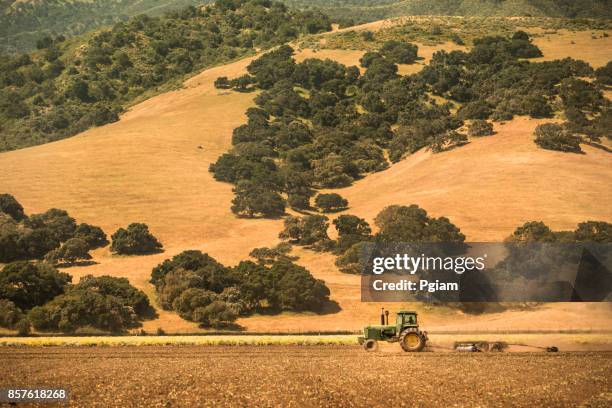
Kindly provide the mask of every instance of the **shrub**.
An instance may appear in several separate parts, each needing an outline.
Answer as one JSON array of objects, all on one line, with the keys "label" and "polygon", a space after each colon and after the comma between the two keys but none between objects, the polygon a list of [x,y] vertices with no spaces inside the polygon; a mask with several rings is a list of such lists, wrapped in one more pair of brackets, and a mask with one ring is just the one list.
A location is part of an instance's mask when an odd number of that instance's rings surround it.
[{"label": "shrub", "polygon": [[16,327],[18,334],[18,336],[25,337],[29,336],[31,333],[31,325],[29,320],[25,318],[24,318],[17,322]]},{"label": "shrub", "polygon": [[122,228],[118,229],[111,237],[112,241],[111,248],[112,253],[127,255],[140,255],[160,252],[164,246],[149,232],[148,225],[141,223],[132,223],[126,229]]},{"label": "shrub", "polygon": [[317,215],[309,215],[304,217],[295,217],[291,216],[286,218],[284,222],[284,228],[279,235],[280,239],[289,240],[299,245],[309,246],[313,249],[323,250],[329,248],[331,244],[327,231],[329,225],[327,216]]},{"label": "shrub", "polygon": [[366,30],[361,32],[361,37],[362,37],[364,41],[366,41],[370,42],[374,40],[374,34],[372,31]]},{"label": "shrub", "polygon": [[475,120],[469,125],[468,130],[468,135],[472,137],[490,136],[494,134],[493,125],[487,121],[481,120]]},{"label": "shrub", "polygon": [[224,77],[218,77],[214,82],[214,84],[215,88],[220,89],[230,89],[232,85],[227,77],[223,76]]},{"label": "shrub", "polygon": [[64,333],[74,333],[78,328],[89,327],[115,333],[119,333],[138,325],[138,317],[129,306],[122,304],[121,300],[116,297],[102,294],[90,289],[69,290],[66,294],[58,296],[44,305],[33,308],[27,316],[37,330],[44,331],[60,331]]},{"label": "shrub", "polygon": [[214,292],[199,288],[188,288],[172,301],[172,309],[178,312],[180,316],[188,320],[204,322],[195,316],[197,310],[204,308],[214,302],[217,298],[217,294]]},{"label": "shrub", "polygon": [[77,227],[75,219],[69,216],[69,214],[64,210],[53,208],[41,214],[37,214],[31,215],[27,223],[31,228],[38,229],[46,228],[50,231],[54,239],[59,242],[63,242],[73,237]]},{"label": "shrub", "polygon": [[335,264],[339,269],[342,273],[357,274],[361,274],[364,270],[364,266],[362,260],[365,242],[358,242],[352,246],[336,259]]},{"label": "shrub", "polygon": [[443,151],[452,149],[453,148],[464,144],[468,142],[467,136],[454,130],[450,130],[433,136],[428,139],[428,143],[429,147],[433,153],[439,153]]},{"label": "shrub", "polygon": [[379,229],[376,239],[386,242],[464,242],[465,236],[459,231],[461,230],[444,217],[434,218],[429,216],[425,210],[413,204],[409,206],[403,206],[393,205],[385,208],[375,217],[375,222]]},{"label": "shrub", "polygon": [[294,264],[291,257],[286,256],[290,248],[287,244],[274,248],[260,248],[252,251],[252,255],[260,262],[242,261],[234,268],[228,269],[209,256],[198,251],[187,251],[163,262],[153,270],[151,282],[155,285],[161,305],[166,309],[175,310],[184,318],[198,322],[205,326],[225,325],[234,321],[239,314],[246,315],[255,311],[306,310],[316,311],[329,300],[329,291],[322,281],[317,280],[304,268]]},{"label": "shrub", "polygon": [[84,223],[78,225],[76,229],[74,234],[74,238],[78,238],[84,240],[87,244],[88,248],[91,250],[104,247],[109,243],[106,235],[103,230],[99,227],[91,225]]},{"label": "shrub", "polygon": [[608,243],[612,242],[612,224],[607,222],[599,221],[585,221],[587,222],[580,223],[575,231],[575,240],[583,242],[589,242]]},{"label": "shrub", "polygon": [[464,119],[478,119],[483,120],[488,119],[492,112],[492,110],[490,106],[487,102],[482,100],[471,102],[461,107],[458,112],[458,116]]},{"label": "shrub", "polygon": [[275,282],[276,290],[270,293],[268,299],[274,307],[277,307],[283,310],[302,311],[308,310],[315,311],[320,311],[329,300],[330,291],[322,280],[316,279],[312,276],[308,270],[303,267],[287,261],[279,261],[270,268],[270,272],[273,282]]},{"label": "shrub", "polygon": [[22,319],[23,315],[20,309],[11,301],[7,299],[0,299],[0,327],[11,329],[15,328],[16,324]]},{"label": "shrub", "polygon": [[595,71],[595,75],[598,83],[609,86],[612,86],[612,61],[609,61],[604,67],[600,67]]},{"label": "shrub", "polygon": [[348,200],[336,193],[331,193],[329,194],[318,194],[315,200],[316,206],[320,208],[324,212],[333,212],[345,209],[348,207]]},{"label": "shrub", "polygon": [[343,253],[357,243],[371,239],[371,229],[368,223],[363,219],[353,215],[341,215],[332,222],[338,232],[338,239],[336,249],[337,253]]},{"label": "shrub", "polygon": [[195,309],[192,315],[192,320],[201,323],[204,327],[210,326],[214,327],[223,326],[235,321],[238,316],[235,310],[230,305],[222,301],[216,300],[206,306]]},{"label": "shrub", "polygon": [[465,45],[465,43],[463,39],[456,33],[452,33],[451,36],[451,41],[458,45]]},{"label": "shrub", "polygon": [[15,221],[19,222],[26,218],[23,208],[19,202],[10,194],[0,194],[0,212],[7,214],[12,217]]},{"label": "shrub", "polygon": [[567,78],[562,81],[559,90],[559,94],[566,108],[574,108],[593,112],[598,111],[603,102],[604,98],[601,92],[592,84],[583,80],[575,78]]},{"label": "shrub", "polygon": [[565,130],[563,126],[552,123],[538,125],[534,133],[535,137],[535,143],[539,146],[544,149],[566,152],[581,153],[582,151],[580,144],[580,138],[571,134]]},{"label": "shrub", "polygon": [[393,40],[390,40],[385,42],[380,50],[380,54],[394,63],[403,64],[411,64],[415,62],[417,57],[418,50],[418,46],[405,42],[401,42]]},{"label": "shrub", "polygon": [[306,210],[310,208],[310,194],[289,194],[287,202],[289,206],[293,209],[298,210]]},{"label": "shrub", "polygon": [[32,263],[24,261],[19,261],[5,265],[0,273],[0,298],[9,300],[22,310],[28,310],[35,306],[42,305],[60,294],[64,293],[65,287],[72,280],[71,276],[65,273],[59,272],[51,266],[45,263]]},{"label": "shrub", "polygon": [[252,250],[249,254],[249,256],[255,258],[259,264],[266,265],[271,265],[280,260],[286,260],[293,261],[297,259],[297,257],[289,256],[292,248],[289,243],[279,243],[276,247],[272,248],[262,247],[264,248],[256,248]]},{"label": "shrub", "polygon": [[530,221],[532,222],[526,222],[522,227],[517,227],[511,236],[507,238],[507,242],[552,242],[556,240],[554,234],[548,226],[542,222]]},{"label": "shrub", "polygon": [[220,277],[228,275],[228,269],[209,255],[196,250],[187,250],[175,256],[171,259],[166,260],[152,270],[152,276],[150,282],[155,285],[158,289],[164,285],[164,279],[170,272],[183,270],[192,272],[201,271],[209,276],[218,276]]},{"label": "shrub", "polygon": [[239,216],[250,217],[254,217],[259,215],[265,217],[277,217],[285,214],[285,200],[276,192],[269,189],[262,185],[249,181],[244,180],[239,182],[234,190],[235,196],[232,202],[231,211]]},{"label": "shrub", "polygon": [[107,276],[106,275],[96,277],[88,275],[81,278],[78,284],[73,287],[73,290],[91,290],[96,292],[105,296],[112,296],[120,300],[123,305],[131,308],[137,314],[139,318],[143,318],[150,317],[154,311],[150,304],[149,299],[145,293],[131,285],[127,278],[122,278]]},{"label": "shrub", "polygon": [[92,258],[89,252],[89,246],[85,240],[78,238],[71,238],[64,243],[60,248],[50,251],[45,257],[46,261],[53,264],[73,264],[79,261],[89,260]]}]

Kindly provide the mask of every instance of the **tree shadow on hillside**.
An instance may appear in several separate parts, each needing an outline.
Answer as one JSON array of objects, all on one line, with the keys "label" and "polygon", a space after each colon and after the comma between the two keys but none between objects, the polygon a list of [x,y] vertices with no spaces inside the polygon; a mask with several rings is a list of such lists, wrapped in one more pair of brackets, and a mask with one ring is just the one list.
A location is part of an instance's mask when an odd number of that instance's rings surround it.
[{"label": "tree shadow on hillside", "polygon": [[240,332],[245,331],[244,327],[236,323],[232,322],[221,322],[223,323],[219,323],[211,325],[206,325],[200,324],[199,327],[204,329],[208,329],[212,328],[218,330],[229,331],[233,331]]},{"label": "tree shadow on hillside", "polygon": [[612,149],[611,149],[604,145],[593,141],[582,141],[581,143],[585,144],[590,146],[604,151],[608,153],[612,153]]},{"label": "tree shadow on hillside", "polygon": [[444,147],[438,152],[437,153],[447,152],[466,145],[470,143],[469,141],[464,141],[466,142],[454,143]]},{"label": "tree shadow on hillside", "polygon": [[342,309],[336,300],[329,300],[322,306],[320,310],[316,312],[319,315],[326,315],[339,313]]},{"label": "tree shadow on hillside", "polygon": [[66,262],[58,263],[54,264],[54,266],[60,268],[81,267],[96,265],[98,264],[98,262],[91,260],[82,260],[84,261]]}]

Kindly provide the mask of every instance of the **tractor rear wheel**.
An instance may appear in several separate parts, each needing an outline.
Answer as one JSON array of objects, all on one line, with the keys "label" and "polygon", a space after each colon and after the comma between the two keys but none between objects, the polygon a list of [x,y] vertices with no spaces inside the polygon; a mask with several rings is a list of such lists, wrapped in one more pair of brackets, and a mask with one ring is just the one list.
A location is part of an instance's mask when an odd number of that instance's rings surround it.
[{"label": "tractor rear wheel", "polygon": [[408,330],[401,333],[399,341],[402,348],[405,352],[418,352],[422,351],[425,346],[425,338],[419,332],[413,331]]},{"label": "tractor rear wheel", "polygon": [[378,350],[378,343],[376,340],[372,339],[367,339],[363,344],[364,349],[369,352],[373,352]]}]

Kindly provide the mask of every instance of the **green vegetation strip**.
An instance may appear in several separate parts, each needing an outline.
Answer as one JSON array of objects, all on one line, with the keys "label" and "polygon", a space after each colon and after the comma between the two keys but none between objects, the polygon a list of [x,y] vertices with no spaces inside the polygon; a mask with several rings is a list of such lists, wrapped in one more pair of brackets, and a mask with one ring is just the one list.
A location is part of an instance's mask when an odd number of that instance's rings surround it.
[{"label": "green vegetation strip", "polygon": [[228,336],[107,336],[85,337],[0,337],[0,346],[30,346],[34,347],[53,346],[143,346],[147,345],[154,346],[166,345],[203,346],[220,346],[224,345],[239,346],[243,345],[258,346],[285,345],[357,345],[357,335],[281,335],[269,336],[247,335],[230,335]]}]

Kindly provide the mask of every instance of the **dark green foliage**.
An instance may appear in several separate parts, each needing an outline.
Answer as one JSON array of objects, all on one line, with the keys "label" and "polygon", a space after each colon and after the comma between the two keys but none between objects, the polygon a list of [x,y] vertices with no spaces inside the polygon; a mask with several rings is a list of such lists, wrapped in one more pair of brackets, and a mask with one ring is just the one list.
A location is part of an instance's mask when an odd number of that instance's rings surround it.
[{"label": "dark green foliage", "polygon": [[390,61],[394,63],[401,64],[411,64],[415,62],[417,57],[418,49],[416,45],[408,43],[392,40],[390,40],[385,42],[380,50],[380,54],[382,55]]},{"label": "dark green foliage", "polygon": [[341,215],[332,222],[338,232],[338,238],[336,246],[336,253],[343,253],[348,250],[356,244],[360,242],[371,240],[371,229],[368,223],[363,219],[353,215]]},{"label": "dark green foliage", "polygon": [[21,205],[9,195],[4,195],[3,202],[6,210],[11,211],[12,216],[0,211],[0,262],[10,262],[20,260],[41,259],[50,252],[59,248],[62,242],[66,242],[72,238],[78,238],[84,240],[87,244],[87,249],[93,249],[107,244],[106,237],[101,228],[85,224],[76,227],[76,222],[65,210],[51,209],[42,214],[33,215],[29,218],[23,213]]},{"label": "dark green foliage", "polygon": [[231,84],[227,77],[223,76],[225,77],[220,77],[215,80],[214,84],[215,88],[222,89],[229,89],[231,88]]},{"label": "dark green foliage", "polygon": [[27,316],[36,329],[42,331],[59,331],[63,333],[73,333],[78,329],[84,327],[90,327],[118,334],[128,328],[137,327],[137,320],[135,314],[115,297],[103,295],[90,290],[80,291],[75,290],[57,297],[43,306],[34,307]]},{"label": "dark green foliage", "polygon": [[[417,74],[400,77],[393,61],[408,55],[415,56],[416,49],[406,43],[386,42],[379,52],[366,52],[359,62],[366,70],[362,76],[356,67],[346,67],[334,61],[309,59],[297,64],[290,46],[284,46],[253,61],[249,66],[249,88],[263,91],[254,99],[259,107],[247,113],[248,123],[235,129],[232,140],[234,148],[209,167],[216,179],[236,184],[233,211],[239,215],[273,217],[282,214],[285,199],[293,209],[308,210],[315,189],[345,187],[368,173],[385,169],[389,164],[386,157],[394,162],[425,147],[436,153],[467,144],[467,136],[458,132],[466,119],[473,120],[472,134],[491,134],[490,125],[483,120],[510,120],[515,115],[529,115],[536,118],[553,117],[559,95],[568,109],[586,111],[592,118],[581,124],[572,124],[593,141],[609,133],[610,113],[597,88],[575,77],[593,75],[593,70],[586,62],[570,59],[533,63],[523,60],[542,55],[527,34],[519,31],[510,37],[490,36],[477,39],[471,51],[436,52],[429,65]],[[452,101],[441,105],[431,97],[431,93]],[[460,104],[457,114],[453,114],[456,103]]]},{"label": "dark green foliage", "polygon": [[74,234],[74,238],[78,238],[84,240],[87,244],[89,249],[93,250],[108,245],[108,241],[106,235],[103,230],[99,227],[84,223],[78,225],[76,229]]},{"label": "dark green foliage", "polygon": [[5,299],[9,300],[22,310],[28,310],[35,306],[40,306],[52,299],[56,296],[63,293],[65,287],[71,280],[71,276],[65,273],[59,272],[51,266],[45,263],[33,263],[22,261],[6,264],[0,273],[0,299]]},{"label": "dark green foliage", "polygon": [[285,244],[274,248],[261,248],[253,250],[252,255],[258,259],[258,263],[243,261],[234,268],[227,268],[209,256],[198,251],[186,251],[154,268],[151,281],[156,287],[162,307],[177,311],[183,318],[198,322],[204,326],[223,326],[231,323],[240,315],[248,315],[257,311],[266,311],[278,312],[284,310],[300,311],[305,310],[319,311],[329,300],[329,291],[322,281],[314,279],[306,269],[294,264],[287,254],[291,247]]},{"label": "dark green foliage", "polygon": [[[139,15],[78,40],[68,42],[61,38],[45,39],[40,42],[41,50],[22,56],[1,56],[0,65],[0,152],[69,137],[90,128],[118,120],[119,113],[146,91],[155,91],[166,85],[202,68],[222,63],[253,52],[255,48],[264,49],[290,41],[302,34],[309,34],[331,29],[330,20],[320,13],[311,11],[290,11],[278,3],[255,0],[241,0],[228,9],[221,2],[170,13],[162,17]],[[264,84],[270,86],[276,79],[288,73],[279,64],[276,70],[250,70]],[[236,89],[247,90],[251,78],[247,76],[230,82]],[[217,85],[223,88],[230,86],[221,80]]]},{"label": "dark green foliage", "polygon": [[354,274],[360,274],[364,272],[363,265],[363,253],[366,242],[362,241],[355,244],[346,250],[341,255],[336,258],[335,264],[341,272],[345,273]]},{"label": "dark green foliage", "polygon": [[29,336],[31,333],[31,324],[29,320],[25,318],[16,323],[16,327],[18,336],[23,337]]},{"label": "dark green foliage", "polygon": [[429,216],[425,210],[413,204],[409,206],[401,206],[395,205],[387,207],[380,212],[375,218],[375,222],[379,229],[376,239],[385,242],[464,242],[465,237],[456,226],[444,217],[434,218]]},{"label": "dark green foliage", "polygon": [[575,231],[575,240],[583,242],[591,242],[608,243],[612,242],[612,224],[607,222],[599,221],[585,221],[587,222],[580,223]]},{"label": "dark green foliage", "polygon": [[327,194],[318,194],[315,200],[316,206],[324,212],[333,212],[342,210],[348,208],[348,200],[336,193],[331,193]]},{"label": "dark green foliage", "polygon": [[457,147],[467,143],[467,136],[463,134],[453,130],[449,130],[443,133],[438,134],[430,138],[428,145],[433,153],[437,153]]},{"label": "dark green foliage", "polygon": [[175,270],[198,271],[202,275],[217,277],[227,274],[227,269],[207,254],[193,250],[187,250],[175,256],[170,260],[166,260],[161,264],[154,268],[152,272],[152,277],[150,282],[155,285],[158,290],[166,275],[170,272]]},{"label": "dark green foliage", "polygon": [[0,299],[0,327],[11,329],[15,328],[16,325],[23,317],[22,311],[11,301],[7,299]]},{"label": "dark green foliage", "polygon": [[566,152],[581,153],[582,151],[580,144],[580,138],[569,133],[563,126],[553,123],[550,123],[544,124],[538,126],[535,131],[535,143],[544,149]]},{"label": "dark green foliage", "polygon": [[452,42],[458,45],[465,45],[465,41],[456,33],[452,33],[451,36],[451,38]]},{"label": "dark green foliage", "polygon": [[575,231],[552,231],[544,222],[538,221],[530,221],[519,227],[515,230],[511,236],[505,240],[509,242],[542,242],[546,243],[555,242],[575,242],[608,243],[612,242],[612,224],[604,221],[588,221],[579,223]]},{"label": "dark green foliage", "polygon": [[315,279],[306,268],[287,261],[279,261],[272,265],[269,272],[273,283],[276,286],[274,291],[271,291],[268,298],[273,307],[283,310],[296,311],[320,311],[329,300],[330,291],[322,280]]},{"label": "dark green foliage", "polygon": [[257,248],[252,250],[249,255],[257,260],[259,264],[266,265],[273,265],[276,261],[283,260],[294,261],[298,259],[297,257],[290,256],[291,246],[289,243],[279,243],[276,247],[272,248]]},{"label": "dark green foliage", "polygon": [[474,137],[489,136],[494,134],[493,125],[487,121],[481,120],[476,120],[471,123],[468,128],[468,135]]},{"label": "dark green foliage", "polygon": [[132,223],[125,229],[120,227],[111,237],[112,241],[111,246],[111,251],[114,253],[124,255],[140,255],[160,252],[164,246],[149,232],[148,225],[141,223]]},{"label": "dark green foliage", "polygon": [[48,262],[54,264],[64,264],[71,265],[81,261],[89,260],[92,258],[89,252],[89,246],[85,240],[78,238],[71,238],[62,244],[60,248],[53,250],[46,254],[45,259]]},{"label": "dark green foliage", "polygon": [[554,234],[551,229],[542,222],[531,221],[526,223],[522,226],[517,228],[507,240],[510,242],[551,242],[555,241]]},{"label": "dark green foliage", "polygon": [[402,243],[461,243],[465,241],[465,237],[456,226],[444,217],[435,218],[428,216],[426,211],[416,205],[406,206],[392,205],[382,210],[375,218],[375,222],[379,229],[378,233],[372,236],[370,227],[365,220],[351,215],[342,215],[333,222],[338,231],[338,241],[336,245],[336,252],[338,256],[334,264],[344,273],[359,274],[363,272],[363,258],[365,246],[368,242]]},{"label": "dark green foliage", "polygon": [[150,317],[153,311],[145,294],[141,291],[131,286],[126,278],[118,278],[107,276],[94,277],[85,275],[78,284],[67,289],[65,293],[58,296],[41,306],[34,307],[28,314],[28,318],[36,329],[42,331],[59,331],[65,333],[74,333],[77,329],[90,328],[116,333],[121,333],[128,329],[139,326],[142,319]]},{"label": "dark green foliage", "polygon": [[612,86],[612,61],[610,61],[603,67],[598,68],[595,72],[596,79],[598,83],[609,86]]},{"label": "dark green foliage", "polygon": [[306,210],[310,208],[310,194],[290,193],[287,200],[288,205],[293,209],[298,210]]},{"label": "dark green foliage", "polygon": [[69,216],[65,210],[57,209],[53,208],[41,214],[35,214],[30,216],[27,225],[35,229],[47,229],[52,235],[54,239],[60,242],[65,241],[74,236],[77,226],[75,219]]},{"label": "dark green foliage", "polygon": [[327,217],[322,215],[307,215],[309,216],[299,217],[289,216],[284,221],[284,228],[279,235],[280,238],[301,245],[308,246],[316,250],[322,250],[329,249],[333,243],[330,239],[327,233],[329,225]]},{"label": "dark green foliage", "polygon": [[112,296],[121,300],[122,304],[133,309],[136,314],[141,318],[149,317],[153,311],[148,298],[145,293],[131,285],[127,278],[122,278],[107,276],[100,276],[96,277],[88,275],[81,278],[78,284],[74,286],[71,290],[89,290],[94,291],[105,296]]},{"label": "dark green foliage", "polygon": [[232,202],[231,211],[240,216],[250,217],[261,216],[270,218],[283,215],[285,211],[285,201],[278,193],[268,188],[264,185],[249,181],[244,180],[239,182],[234,190],[235,196]]},{"label": "dark green foliage", "polygon": [[362,38],[366,41],[373,41],[374,39],[374,34],[372,31],[366,30],[364,31],[362,31],[361,34]]},{"label": "dark green foliage", "polygon": [[10,194],[0,194],[0,211],[12,217],[15,221],[19,222],[26,218],[23,208],[19,202]]},{"label": "dark green foliage", "polygon": [[482,100],[471,102],[461,107],[458,114],[462,119],[474,119],[483,120],[488,119],[492,112],[492,108],[487,102]]},{"label": "dark green foliage", "polygon": [[561,82],[559,93],[565,107],[568,108],[572,108],[592,112],[598,111],[604,100],[602,93],[592,84],[583,80],[575,78],[567,78]]}]

